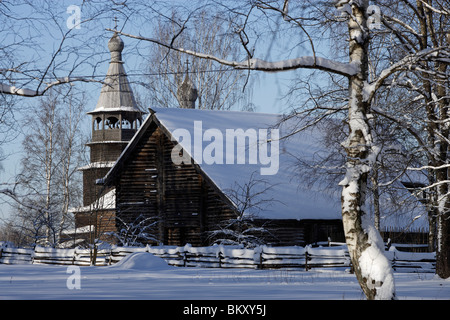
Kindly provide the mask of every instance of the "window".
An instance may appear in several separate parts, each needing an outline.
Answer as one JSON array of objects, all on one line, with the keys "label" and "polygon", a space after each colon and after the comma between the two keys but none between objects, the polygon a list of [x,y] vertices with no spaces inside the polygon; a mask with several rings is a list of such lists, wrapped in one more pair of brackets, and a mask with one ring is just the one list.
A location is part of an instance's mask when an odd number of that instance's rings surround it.
[{"label": "window", "polygon": [[132,127],[131,123],[126,119],[122,119],[122,129],[131,129]]},{"label": "window", "polygon": [[115,117],[108,117],[105,121],[105,130],[116,129],[120,128],[120,124],[119,120]]},{"label": "window", "polygon": [[94,124],[93,127],[94,131],[101,130],[103,130],[103,123],[102,118],[98,117],[94,120]]}]

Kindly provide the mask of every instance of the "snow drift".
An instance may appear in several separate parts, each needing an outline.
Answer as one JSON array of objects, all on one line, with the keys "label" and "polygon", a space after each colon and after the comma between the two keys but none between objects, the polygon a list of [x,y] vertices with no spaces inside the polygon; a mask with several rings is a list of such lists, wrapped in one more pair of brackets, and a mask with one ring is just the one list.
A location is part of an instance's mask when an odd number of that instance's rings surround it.
[{"label": "snow drift", "polygon": [[143,271],[147,270],[151,271],[164,270],[174,267],[168,265],[166,261],[150,253],[146,252],[137,252],[129,255],[124,258],[116,264],[110,267],[112,268],[140,270]]}]

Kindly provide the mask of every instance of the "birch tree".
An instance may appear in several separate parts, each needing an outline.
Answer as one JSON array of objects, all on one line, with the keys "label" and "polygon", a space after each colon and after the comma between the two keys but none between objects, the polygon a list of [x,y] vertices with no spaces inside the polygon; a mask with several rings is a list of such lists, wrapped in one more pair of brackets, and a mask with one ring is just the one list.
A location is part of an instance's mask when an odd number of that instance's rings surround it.
[{"label": "birch tree", "polygon": [[84,103],[75,100],[71,95],[64,95],[52,91],[52,95],[41,99],[40,109],[29,113],[25,123],[23,146],[24,154],[21,161],[22,171],[17,177],[17,183],[14,189],[0,190],[4,194],[16,201],[16,210],[20,219],[16,222],[18,226],[27,225],[28,232],[32,231],[34,239],[41,244],[56,245],[61,242],[61,233],[72,225],[72,217],[68,215],[69,207],[76,205],[79,197],[81,183],[79,178],[75,174],[77,167],[81,164],[83,149],[83,141],[79,125],[81,117],[84,113]]},{"label": "birch tree", "polygon": [[[56,234],[54,227],[54,207],[57,203],[55,190],[56,184],[57,168],[59,164],[56,155],[58,151],[58,142],[62,133],[60,125],[56,97],[51,97],[41,101],[39,111],[31,113],[26,122],[26,126],[31,129],[25,137],[23,143],[23,147],[25,154],[22,160],[22,172],[19,176],[19,183],[25,190],[25,194],[29,195],[27,201],[34,204],[36,208],[41,208],[36,211],[35,217],[39,216],[45,229],[42,241],[45,243],[56,243]],[[33,200],[31,195],[36,196]]]},{"label": "birch tree", "polygon": [[[371,41],[371,29],[380,23],[379,11],[374,6],[370,7],[368,0],[353,1],[343,0],[335,3],[338,13],[334,21],[346,24],[348,37],[347,59],[330,59],[320,55],[310,31],[321,27],[321,22],[317,17],[331,8],[327,2],[296,3],[289,1],[252,1],[246,4],[233,5],[223,4],[230,18],[235,24],[234,28],[236,39],[241,43],[245,57],[242,61],[224,59],[210,54],[196,51],[187,47],[177,47],[171,42],[165,42],[149,37],[120,32],[124,36],[154,43],[171,50],[218,62],[224,65],[238,69],[267,72],[278,72],[302,69],[314,69],[345,78],[348,82],[347,109],[348,136],[342,144],[346,152],[345,175],[339,184],[342,189],[342,217],[347,244],[357,279],[363,291],[368,299],[391,299],[395,297],[395,289],[392,269],[388,260],[384,254],[384,245],[378,232],[367,214],[366,199],[368,176],[376,162],[380,149],[374,142],[369,122],[372,113],[371,106],[378,89],[385,84],[386,79],[398,72],[414,66],[428,57],[441,53],[442,48],[434,50],[424,49],[414,52],[409,51],[401,55],[382,70],[374,77],[369,80],[369,45]],[[268,21],[274,15],[278,15],[289,25],[297,27],[308,43],[311,54],[277,61],[270,61],[256,56],[255,42],[251,43],[249,36],[252,19],[258,12],[260,20]]]},{"label": "birch tree", "polygon": [[436,271],[439,276],[447,279],[450,275],[450,256],[449,233],[450,209],[448,165],[449,134],[448,121],[448,108],[450,104],[449,60],[450,34],[450,1],[433,0],[412,2],[402,1],[394,5],[390,2],[380,1],[381,15],[385,33],[388,33],[390,46],[386,50],[390,56],[399,57],[421,57],[406,67],[399,64],[393,68],[398,68],[395,75],[387,79],[383,94],[390,94],[396,91],[405,93],[393,108],[373,109],[376,113],[393,122],[403,127],[415,141],[424,159],[423,165],[409,168],[412,170],[428,172],[428,183],[421,191],[426,192],[428,201],[430,229],[430,248],[436,241],[437,265]]},{"label": "birch tree", "polygon": [[[60,117],[62,133],[59,140],[60,147],[60,166],[58,172],[58,183],[60,186],[62,196],[61,203],[59,227],[60,232],[72,225],[73,217],[69,210],[72,207],[79,205],[82,198],[81,181],[81,175],[77,174],[79,166],[84,162],[85,147],[84,142],[88,140],[83,134],[81,125],[85,112],[86,99],[82,93],[74,94],[71,89],[68,93],[63,96],[64,106],[64,111]],[[79,98],[75,98],[76,94]]]}]

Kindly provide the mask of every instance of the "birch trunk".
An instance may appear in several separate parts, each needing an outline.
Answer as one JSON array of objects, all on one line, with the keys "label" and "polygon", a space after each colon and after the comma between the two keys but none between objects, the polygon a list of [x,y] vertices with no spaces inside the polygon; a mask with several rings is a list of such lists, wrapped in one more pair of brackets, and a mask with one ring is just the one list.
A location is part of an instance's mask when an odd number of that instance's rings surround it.
[{"label": "birch trunk", "polygon": [[[449,178],[448,168],[438,169],[436,174],[437,178],[441,183],[438,188],[439,205],[438,209],[439,213],[437,221],[438,225],[437,232],[436,268],[436,272],[440,277],[445,279],[450,277],[450,230],[449,226],[450,220],[450,205],[449,186],[447,182]],[[445,82],[438,78],[436,92],[436,98],[438,106],[440,122],[440,133],[442,137],[439,142],[439,166],[445,166],[448,162],[448,155],[450,147],[448,142],[450,137],[450,130],[448,122],[449,106],[450,100],[448,97]],[[439,72],[446,75],[447,67],[447,63],[441,63],[438,67]]]},{"label": "birch trunk", "polygon": [[365,98],[365,87],[368,75],[368,45],[369,41],[365,15],[368,7],[368,0],[352,1],[351,8],[352,12],[348,24],[350,40],[350,62],[360,64],[360,70],[356,75],[349,78],[349,137],[343,144],[347,152],[346,169],[346,176],[340,184],[342,188],[342,213],[344,230],[347,244],[355,274],[362,289],[368,299],[394,299],[395,293],[392,268],[389,261],[384,254],[384,244],[379,233],[369,219],[365,206],[368,175],[374,164],[379,150],[372,143],[372,139],[368,122],[369,105]]},{"label": "birch trunk", "polygon": [[450,248],[449,244],[450,240],[450,228],[449,226],[450,216],[448,212],[444,214],[440,214],[438,218],[437,243],[437,249],[436,256],[437,254],[436,265],[436,272],[441,278],[446,279],[450,277]]},{"label": "birch trunk", "polygon": [[55,115],[56,107],[52,100],[52,103],[49,107],[48,121],[47,132],[45,132],[46,136],[45,165],[46,199],[45,197],[45,224],[46,226],[45,237],[46,244],[50,243],[51,230],[54,226],[52,224],[52,218],[50,214],[51,206],[51,196],[53,180],[54,180],[53,173],[53,158],[55,150],[54,148],[55,122]]}]

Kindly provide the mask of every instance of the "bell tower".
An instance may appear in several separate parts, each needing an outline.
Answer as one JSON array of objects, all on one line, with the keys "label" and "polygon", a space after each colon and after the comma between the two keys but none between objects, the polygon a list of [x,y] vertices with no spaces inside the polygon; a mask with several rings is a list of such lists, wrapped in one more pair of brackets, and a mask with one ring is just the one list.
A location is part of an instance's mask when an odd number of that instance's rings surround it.
[{"label": "bell tower", "polygon": [[[87,145],[90,149],[90,163],[80,169],[83,173],[83,210],[76,211],[76,227],[91,225],[98,226],[103,223],[93,211],[108,211],[110,218],[115,214],[115,203],[114,190],[105,190],[95,182],[103,178],[108,172],[139,128],[142,123],[143,112],[138,108],[124,68],[124,63],[121,58],[124,44],[116,31],[109,41],[108,46],[111,56],[108,70],[95,109],[87,113],[92,117],[91,121],[92,139]],[[97,230],[95,236],[105,231]],[[109,216],[105,212],[100,216]],[[111,229],[115,223],[111,221]]]}]

